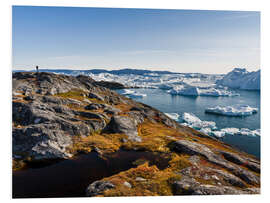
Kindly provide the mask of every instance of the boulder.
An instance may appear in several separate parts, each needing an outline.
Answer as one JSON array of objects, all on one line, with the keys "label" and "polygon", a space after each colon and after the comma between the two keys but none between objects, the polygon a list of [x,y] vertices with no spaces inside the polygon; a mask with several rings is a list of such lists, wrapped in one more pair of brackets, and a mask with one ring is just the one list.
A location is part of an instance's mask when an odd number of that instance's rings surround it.
[{"label": "boulder", "polygon": [[102,101],[104,101],[104,98],[101,96],[99,94],[90,92],[88,96],[88,98],[92,99],[96,99]]},{"label": "boulder", "polygon": [[104,105],[102,104],[92,103],[86,106],[85,107],[86,110],[97,110],[101,108],[104,108]]},{"label": "boulder", "polygon": [[18,128],[20,129],[14,128],[12,134],[13,148],[13,154],[22,154],[26,157],[23,158],[31,157],[32,160],[40,160],[57,159],[61,159],[70,158],[71,154],[68,152],[68,148],[73,144],[71,137],[67,135],[62,131],[60,129],[59,125],[55,124],[38,124],[34,125],[31,125],[24,128]]},{"label": "boulder", "polygon": [[129,140],[132,141],[137,142],[141,142],[141,138],[138,136],[137,127],[137,122],[133,119],[129,117],[125,116],[113,116],[110,121],[107,125],[103,130],[103,132],[108,133],[116,133],[125,134],[127,135]]},{"label": "boulder", "polygon": [[96,181],[94,182],[87,187],[86,192],[86,196],[90,197],[98,195],[102,195],[105,190],[111,189],[115,187],[111,182],[107,181]]}]

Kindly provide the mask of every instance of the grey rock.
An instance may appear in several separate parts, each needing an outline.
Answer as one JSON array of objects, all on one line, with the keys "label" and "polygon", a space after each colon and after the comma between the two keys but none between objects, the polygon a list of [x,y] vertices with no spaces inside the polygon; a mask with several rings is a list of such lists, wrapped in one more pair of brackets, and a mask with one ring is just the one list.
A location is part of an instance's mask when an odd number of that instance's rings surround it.
[{"label": "grey rock", "polygon": [[88,98],[95,99],[102,101],[104,101],[104,98],[98,94],[90,92],[88,96]]},{"label": "grey rock", "polygon": [[198,182],[194,179],[189,177],[183,176],[180,181],[175,181],[172,186],[173,186],[173,193],[176,195],[216,195],[235,194],[247,194],[250,193],[244,190],[240,190],[233,187],[227,186],[220,186],[212,185],[202,184]]},{"label": "grey rock", "polygon": [[232,187],[225,186],[221,186],[205,185],[200,185],[196,187],[195,186],[193,193],[192,191],[192,195],[230,195],[248,194],[248,193],[242,190],[238,190]]},{"label": "grey rock", "polygon": [[259,164],[254,163],[249,160],[239,156],[239,155],[229,152],[221,151],[220,152],[224,157],[226,159],[229,161],[239,165],[244,165],[251,170],[256,171],[254,172],[260,173],[260,168]]},{"label": "grey rock", "polygon": [[117,108],[111,106],[107,106],[104,110],[105,113],[115,115],[121,112],[121,110]]},{"label": "grey rock", "polygon": [[96,181],[94,182],[87,187],[86,192],[86,196],[89,196],[90,197],[98,195],[102,195],[105,190],[111,189],[115,187],[111,182],[107,181]]},{"label": "grey rock", "polygon": [[132,185],[128,182],[126,181],[122,184],[125,186],[129,188],[132,188]]},{"label": "grey rock", "polygon": [[92,103],[86,106],[85,107],[86,110],[97,110],[101,108],[104,108],[104,105],[102,104]]},{"label": "grey rock", "polygon": [[24,128],[16,129],[14,127],[12,137],[13,135],[13,154],[25,154],[26,156],[30,156],[34,160],[49,159],[70,158],[71,156],[67,149],[73,144],[71,137],[66,135],[62,132],[57,124],[37,124],[35,125],[31,125]]},{"label": "grey rock", "polygon": [[236,165],[232,165],[229,161],[225,160],[220,156],[214,153],[214,152],[204,145],[185,140],[179,140],[173,143],[173,150],[174,150],[181,153],[185,153],[191,155],[200,155],[207,159],[210,162],[226,169],[232,173],[236,176],[240,178],[244,181],[249,184],[258,184],[260,181],[259,177],[252,173]]},{"label": "grey rock", "polygon": [[126,116],[113,116],[110,121],[107,125],[103,130],[103,132],[112,133],[118,133],[125,134],[127,135],[129,140],[136,142],[141,142],[141,138],[138,135],[136,121],[133,119]]},{"label": "grey rock", "polygon": [[141,177],[136,177],[135,180],[138,181],[146,181],[146,179]]}]

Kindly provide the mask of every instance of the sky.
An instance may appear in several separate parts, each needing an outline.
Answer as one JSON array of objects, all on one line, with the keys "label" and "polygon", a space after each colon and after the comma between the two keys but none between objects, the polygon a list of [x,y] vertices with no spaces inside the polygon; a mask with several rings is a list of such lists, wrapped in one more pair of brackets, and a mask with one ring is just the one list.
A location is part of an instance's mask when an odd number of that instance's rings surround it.
[{"label": "sky", "polygon": [[245,68],[250,71],[254,71],[260,69],[260,12],[250,11],[214,11],[192,10],[167,10],[145,9],[90,8],[64,7],[49,7],[13,6],[12,13],[12,57],[13,69],[20,70],[32,70],[38,64],[40,68],[59,69],[78,69],[83,70],[100,68],[109,70],[127,68],[155,70],[166,70],[178,72],[222,73],[226,73],[237,67]]}]

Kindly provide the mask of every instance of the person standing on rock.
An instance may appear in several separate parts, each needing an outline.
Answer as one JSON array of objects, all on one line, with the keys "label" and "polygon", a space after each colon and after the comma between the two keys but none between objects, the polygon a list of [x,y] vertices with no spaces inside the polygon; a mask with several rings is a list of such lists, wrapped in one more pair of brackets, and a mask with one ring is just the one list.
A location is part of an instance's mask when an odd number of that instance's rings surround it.
[{"label": "person standing on rock", "polygon": [[40,67],[36,66],[36,71],[38,74],[38,68]]}]

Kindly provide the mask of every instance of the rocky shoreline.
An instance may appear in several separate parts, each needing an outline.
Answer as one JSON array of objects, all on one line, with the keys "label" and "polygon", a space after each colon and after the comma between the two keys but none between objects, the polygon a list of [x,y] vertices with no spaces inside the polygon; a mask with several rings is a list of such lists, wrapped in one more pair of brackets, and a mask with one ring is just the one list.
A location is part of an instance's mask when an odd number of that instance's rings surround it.
[{"label": "rocky shoreline", "polygon": [[102,179],[89,184],[85,191],[85,196],[130,196],[153,195],[207,195],[230,194],[260,194],[260,161],[256,158],[202,133],[188,127],[182,126],[161,112],[147,105],[136,102],[113,91],[111,89],[125,88],[121,84],[108,82],[97,82],[89,77],[81,75],[77,77],[51,73],[15,72],[12,78],[12,113],[13,171],[20,170],[30,163],[70,159],[80,153],[97,152],[101,157],[105,154],[115,152],[120,149],[151,152],[156,152],[169,154],[170,158],[168,165],[165,169],[160,169],[145,162],[136,167]]}]

